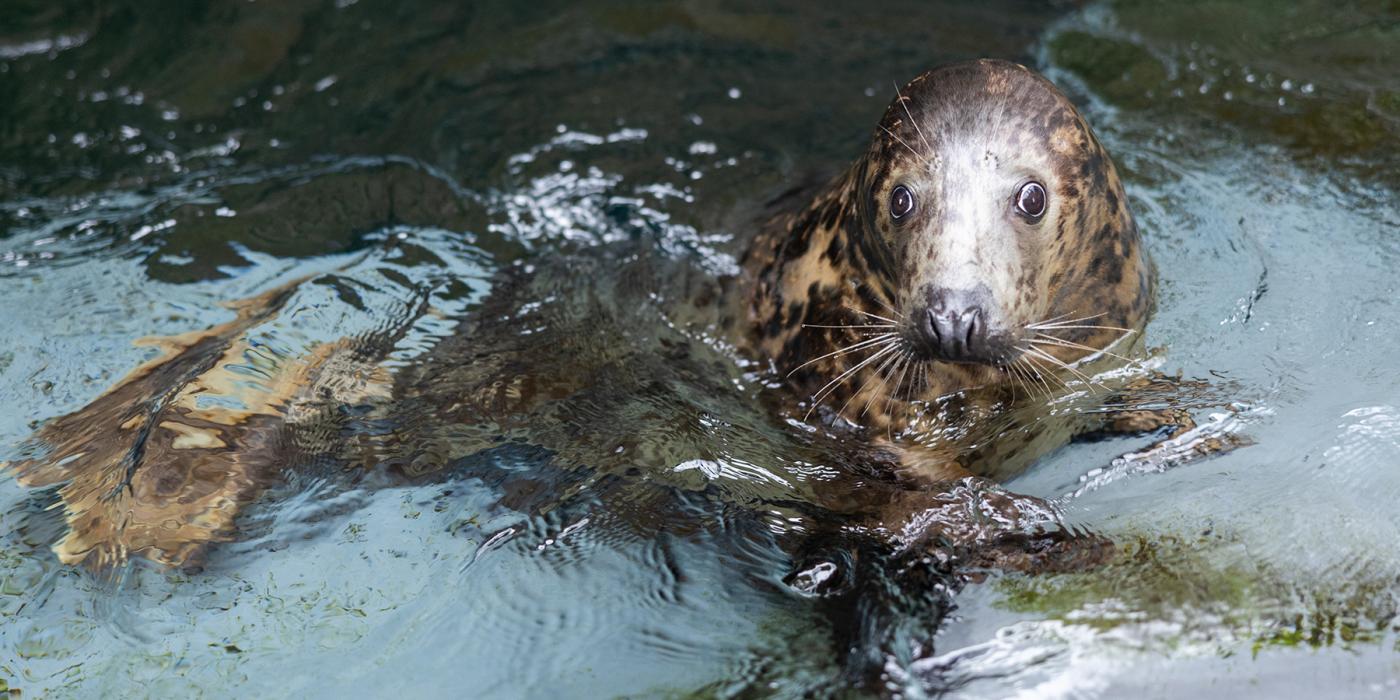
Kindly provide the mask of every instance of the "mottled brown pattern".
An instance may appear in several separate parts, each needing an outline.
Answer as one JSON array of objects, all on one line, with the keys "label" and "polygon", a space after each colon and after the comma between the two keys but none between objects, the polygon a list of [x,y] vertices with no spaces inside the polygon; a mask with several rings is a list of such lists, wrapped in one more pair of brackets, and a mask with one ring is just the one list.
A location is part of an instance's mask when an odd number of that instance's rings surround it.
[{"label": "mottled brown pattern", "polygon": [[[918,290],[970,265],[974,279],[990,288],[1007,321],[1007,333],[1030,337],[1024,326],[1049,319],[1095,316],[1088,324],[1142,330],[1152,307],[1153,276],[1113,163],[1072,104],[1048,81],[1020,65],[986,59],[935,69],[911,81],[887,109],[865,154],[800,210],[769,220],[743,264],[752,286],[748,304],[749,351],[772,360],[807,410],[822,389],[849,372],[816,406],[816,414],[861,425],[892,437],[916,425],[921,432],[939,429],[926,407],[940,397],[958,395],[962,411],[986,412],[1015,396],[1016,378],[997,366],[878,359],[857,369],[875,350],[860,350],[816,360],[871,336],[872,328],[817,328],[881,324],[876,316],[895,319],[905,338]],[[935,447],[909,436],[903,460],[923,477],[942,478],[959,474],[968,461],[966,445],[943,440]],[[1014,189],[985,186],[989,182],[1017,183],[1017,178],[1036,179],[1050,192],[1048,212],[1037,224],[1018,219],[1011,209]],[[920,205],[905,221],[893,222],[885,207],[892,189],[901,183],[918,194]],[[1101,349],[1121,337],[1118,330],[1079,328],[1055,332],[1068,342]],[[941,264],[949,236],[957,236],[969,262],[956,270]],[[986,211],[1006,211],[1005,219],[968,225],[967,202]],[[1089,351],[1067,347],[1042,348],[1066,363],[1084,358]]]},{"label": "mottled brown pattern", "polygon": [[[982,60],[943,68],[914,79],[888,109],[865,155],[803,206],[770,220],[746,254],[740,279],[711,280],[691,296],[697,307],[743,308],[743,320],[718,324],[738,347],[785,377],[800,414],[811,404],[801,403],[829,384],[836,388],[817,415],[834,424],[856,423],[870,430],[867,457],[897,462],[916,485],[1015,468],[1069,438],[1066,429],[1008,430],[1013,392],[1005,370],[991,365],[923,363],[917,380],[881,381],[899,367],[893,360],[871,363],[843,382],[833,382],[865,357],[861,352],[811,361],[862,339],[870,320],[851,309],[893,318],[907,316],[914,294],[942,274],[976,274],[1014,324],[1100,313],[1095,323],[1140,330],[1150,310],[1152,277],[1113,165],[1073,107],[1049,83],[1018,65]],[[611,345],[596,347],[587,300],[556,319],[562,329],[547,343],[500,322],[544,296],[578,294],[576,287],[545,290],[531,285],[531,276],[503,273],[483,309],[420,361],[391,377],[379,364],[403,327],[376,338],[349,338],[320,346],[302,357],[258,358],[248,338],[249,331],[275,317],[296,289],[297,281],[236,305],[237,319],[196,334],[162,341],[167,355],[140,368],[82,410],[47,422],[35,438],[49,450],[7,466],[23,485],[59,487],[70,531],[55,547],[63,561],[104,569],[137,555],[172,566],[197,562],[209,545],[235,536],[237,514],[303,456],[335,450],[344,463],[381,466],[414,478],[429,473],[524,426],[552,446],[592,447],[594,457],[627,447],[628,460],[650,450],[653,464],[674,464],[687,453],[663,456],[674,436],[644,448],[625,421],[587,432],[549,412],[566,410],[571,396],[596,409],[592,398],[636,358]],[[964,523],[957,488],[940,502],[927,491],[870,488],[829,488],[819,499],[834,511],[875,515],[862,523],[900,542],[917,543],[962,532],[968,546],[991,547],[1005,531]],[[1010,196],[992,176],[1007,169],[1037,177],[1052,194],[1045,218],[1035,225],[985,214],[1009,209]],[[337,422],[346,406],[398,413],[406,430],[345,444]],[[918,192],[921,205],[896,226],[883,209],[897,183]],[[548,373],[560,353],[591,359],[589,369]],[[1099,348],[1118,333],[1085,329],[1065,339]],[[1033,499],[992,496],[1011,511],[1042,509]],[[259,363],[260,385],[249,390],[237,370]],[[205,394],[236,399],[237,408],[199,402]],[[1069,362],[1083,353],[1064,347],[1047,350]],[[1143,415],[1119,421],[1128,427],[1157,425]],[[930,506],[941,502],[948,516],[929,520]],[[491,331],[510,341],[481,342]],[[682,362],[656,364],[658,374]],[[664,382],[645,389],[665,394]]]},{"label": "mottled brown pattern", "polygon": [[[278,362],[250,351],[246,331],[275,317],[302,279],[235,304],[237,318],[211,329],[157,341],[166,354],[136,370],[82,410],[47,422],[35,438],[48,448],[42,456],[7,464],[22,485],[36,487],[57,484],[70,530],[54,549],[62,561],[101,569],[138,556],[169,565],[183,565],[199,559],[208,544],[233,537],[237,512],[275,480],[284,461],[298,446],[288,427],[318,419],[316,408],[355,402],[386,387],[383,370],[356,362],[344,343],[324,344],[306,356]],[[238,368],[257,363],[267,380],[255,390]],[[242,406],[200,403],[202,395],[240,400]]]}]

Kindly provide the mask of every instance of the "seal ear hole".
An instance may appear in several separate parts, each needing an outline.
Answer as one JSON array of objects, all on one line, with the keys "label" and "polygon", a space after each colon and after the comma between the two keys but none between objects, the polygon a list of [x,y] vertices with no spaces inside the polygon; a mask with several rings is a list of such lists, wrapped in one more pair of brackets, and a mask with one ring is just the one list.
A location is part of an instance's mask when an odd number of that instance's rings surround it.
[{"label": "seal ear hole", "polygon": [[1015,197],[1015,206],[1018,212],[1032,221],[1038,221],[1045,213],[1048,201],[1046,190],[1039,182],[1029,181],[1021,185]]},{"label": "seal ear hole", "polygon": [[915,207],[915,199],[913,194],[905,185],[898,185],[891,191],[890,200],[890,213],[892,218],[897,221],[912,213]]}]

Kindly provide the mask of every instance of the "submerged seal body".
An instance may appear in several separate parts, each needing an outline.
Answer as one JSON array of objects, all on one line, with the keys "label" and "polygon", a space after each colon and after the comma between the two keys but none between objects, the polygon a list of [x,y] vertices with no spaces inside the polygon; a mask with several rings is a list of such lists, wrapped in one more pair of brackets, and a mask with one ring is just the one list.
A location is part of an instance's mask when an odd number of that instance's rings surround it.
[{"label": "submerged seal body", "polygon": [[[739,275],[718,279],[696,268],[659,274],[599,262],[589,285],[578,283],[580,262],[555,260],[572,274],[530,274],[533,265],[501,269],[480,307],[408,365],[385,363],[399,338],[431,305],[427,296],[384,332],[319,345],[305,355],[269,358],[253,352],[252,334],[298,302],[301,280],[237,304],[236,320],[159,343],[168,350],[79,411],[50,421],[35,436],[43,447],[8,466],[22,484],[59,485],[69,532],[55,547],[63,561],[106,569],[136,555],[177,567],[200,560],[209,545],[236,537],[238,513],[295,464],[338,465],[347,473],[394,471],[417,479],[509,440],[537,442],[576,465],[627,479],[638,463],[655,471],[637,484],[683,482],[696,474],[677,467],[717,448],[707,439],[687,442],[675,427],[697,421],[698,404],[676,400],[676,388],[706,394],[709,415],[744,415],[753,395],[731,390],[743,371],[728,350],[694,358],[689,338],[670,323],[649,327],[655,288],[667,285],[703,317],[696,333],[714,332],[785,378],[784,396],[836,423],[862,424],[914,482],[840,473],[828,483],[771,478],[773,493],[758,498],[745,482],[745,503],[813,502],[825,508],[817,519],[852,513],[904,541],[954,541],[985,548],[997,535],[974,515],[993,507],[1014,525],[1018,512],[1044,510],[1039,501],[966,487],[932,490],[928,484],[967,477],[974,461],[1003,462],[987,446],[1004,446],[1023,460],[1065,436],[1040,441],[1034,450],[1001,435],[995,422],[974,419],[1022,398],[1055,394],[1078,360],[1143,327],[1151,305],[1152,274],[1112,163],[1075,109],[1050,83],[1023,67],[993,60],[937,68],[908,84],[886,111],[864,156],[800,207],[769,220],[748,247]],[[943,429],[971,422],[991,437]],[[747,429],[776,436],[785,423]],[[1025,529],[1015,525],[1011,547],[1021,547]],[[256,365],[261,382],[245,381],[248,364]],[[834,444],[794,441],[793,449]],[[802,494],[819,486],[833,497]]]},{"label": "submerged seal body", "polygon": [[[750,352],[768,359],[812,411],[895,435],[914,427],[937,429],[928,409],[941,397],[960,396],[963,404],[999,404],[1061,388],[1062,377],[1079,375],[1073,364],[1142,329],[1151,309],[1154,276],[1113,163],[1075,107],[1048,80],[1017,64],[981,59],[934,69],[909,82],[886,110],[865,153],[799,211],[773,218],[751,248],[743,263],[751,284],[747,306]],[[935,446],[908,441],[898,458],[926,478],[948,478],[962,474],[958,444]]]}]

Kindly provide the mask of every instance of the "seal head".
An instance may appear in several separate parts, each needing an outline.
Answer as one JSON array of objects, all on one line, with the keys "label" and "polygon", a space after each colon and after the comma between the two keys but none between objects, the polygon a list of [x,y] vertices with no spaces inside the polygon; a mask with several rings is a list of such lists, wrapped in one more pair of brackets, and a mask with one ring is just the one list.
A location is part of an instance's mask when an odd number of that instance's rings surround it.
[{"label": "seal head", "polygon": [[928,73],[912,82],[888,108],[858,174],[864,233],[882,253],[868,271],[890,281],[892,306],[903,320],[901,333],[922,360],[1006,365],[1024,351],[1026,337],[1036,324],[1080,318],[1087,325],[1132,327],[1145,309],[1148,289],[1138,234],[1112,163],[1072,104],[1051,83],[1019,65],[981,60]]},{"label": "seal head", "polygon": [[[1047,373],[1096,352],[1143,325],[1150,310],[1152,275],[1114,165],[1072,103],[1046,79],[1020,65],[994,59],[948,65],[921,75],[903,88],[884,114],[863,157],[815,199],[805,212],[772,224],[748,261],[757,279],[749,306],[760,349],[806,390],[824,386],[838,401],[854,392],[905,392],[903,398],[928,398],[988,384],[1009,383],[1020,373]],[[917,384],[886,376],[891,369],[919,379]]]}]

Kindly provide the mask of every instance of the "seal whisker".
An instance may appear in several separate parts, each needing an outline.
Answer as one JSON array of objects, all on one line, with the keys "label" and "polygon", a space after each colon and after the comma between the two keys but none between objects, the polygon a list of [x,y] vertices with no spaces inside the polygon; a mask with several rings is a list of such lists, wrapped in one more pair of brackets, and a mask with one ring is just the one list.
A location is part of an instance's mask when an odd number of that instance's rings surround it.
[{"label": "seal whisker", "polygon": [[1013,401],[1019,397],[1020,392],[1018,392],[1015,384],[1009,381],[1016,379],[1016,378],[1009,366],[997,367],[996,370],[1004,376],[1010,387]]},{"label": "seal whisker", "polygon": [[[914,367],[915,361],[913,352],[906,348],[905,353],[905,361],[901,368],[901,374],[895,385],[894,389],[893,398],[898,398],[899,390],[904,387],[910,369]],[[913,397],[906,391],[905,398],[906,401]]]},{"label": "seal whisker", "polygon": [[[876,386],[876,391],[868,396],[858,417],[863,417],[868,411],[876,395],[884,388],[888,381],[889,377],[893,375],[895,368],[905,355],[897,352],[884,362],[875,370],[876,374],[880,379],[880,383]],[[864,390],[869,381],[862,385],[861,391]],[[883,373],[887,367],[891,370],[888,374]]]},{"label": "seal whisker", "polygon": [[847,353],[870,346],[893,342],[899,338],[895,333],[886,333],[874,336],[807,361],[798,366],[788,373],[788,377],[800,370],[812,364],[828,358]]},{"label": "seal whisker", "polygon": [[[889,415],[891,406],[898,393],[899,388],[903,383],[909,366],[909,362],[914,355],[905,347],[901,365],[900,376],[887,398],[884,410],[885,415]],[[892,420],[887,423],[887,438],[893,440],[892,434],[894,421]]]},{"label": "seal whisker", "polygon": [[1071,365],[1037,347],[1026,347],[1027,352],[1033,353],[1067,370],[1089,386],[1091,391],[1093,391],[1093,387],[1097,385],[1106,389],[1107,387],[1095,381]]},{"label": "seal whisker", "polygon": [[[861,385],[847,400],[837,412],[839,414],[843,414],[848,406],[869,387],[871,381],[878,377],[881,378],[880,388],[882,388],[885,380],[883,374],[885,370],[889,366],[900,357],[899,353],[893,353],[875,367],[874,372],[874,376],[867,378]],[[865,412],[863,409],[860,415],[863,416]]]},{"label": "seal whisker", "polygon": [[[1042,357],[1050,357],[1043,353],[1030,354],[1034,350],[1026,346],[1025,353],[1021,356],[1026,358],[1029,367],[1035,367],[1036,377],[1040,377],[1040,382],[1049,388],[1050,384],[1047,378],[1051,379],[1067,392],[1070,387],[1050,366],[1045,363]],[[1051,398],[1054,398],[1054,392],[1051,390]]]},{"label": "seal whisker", "polygon": [[1018,385],[1024,394],[1027,400],[1033,398],[1032,393],[1023,376],[1023,370],[1018,366],[1019,360],[1018,360],[1006,366],[1006,374],[1014,380],[1013,388]]},{"label": "seal whisker", "polygon": [[896,324],[899,322],[864,310],[849,306],[842,306],[851,311],[858,313],[892,324]]},{"label": "seal whisker", "polygon": [[1029,359],[1023,356],[1018,358],[1013,364],[1018,370],[1028,381],[1030,386],[1034,386],[1039,385],[1042,389],[1047,404],[1053,395],[1049,386],[1041,375],[1030,367]]},{"label": "seal whisker", "polygon": [[898,327],[893,324],[875,324],[853,325],[837,325],[815,324],[802,324],[803,328],[847,329],[893,329]]},{"label": "seal whisker", "polygon": [[[934,149],[922,132],[921,128],[913,117],[911,112],[908,107],[908,100],[902,95],[897,82],[891,81],[894,85],[896,93],[896,101],[900,104],[924,145],[928,150],[930,154],[934,153]],[[930,160],[931,154],[925,157],[925,162],[931,164]]]},{"label": "seal whisker", "polygon": [[887,311],[897,319],[903,320],[904,316],[895,308],[890,304],[878,296],[872,294],[869,298],[874,301]]},{"label": "seal whisker", "polygon": [[1054,397],[1054,390],[1046,379],[1054,380],[1063,390],[1069,390],[1068,384],[1061,378],[1047,367],[1041,360],[1034,356],[1029,354],[1021,356],[1027,361],[1027,367],[1034,367],[1034,375],[1046,389],[1047,393],[1047,405]]},{"label": "seal whisker", "polygon": [[1029,392],[1033,394],[1039,393],[1043,405],[1048,405],[1053,398],[1053,394],[1049,386],[1040,375],[1039,373],[1032,369],[1027,361],[1023,360],[1018,360],[1018,371],[1025,379]]},{"label": "seal whisker", "polygon": [[1132,360],[1124,356],[1101,349],[1041,334],[1039,338],[1029,339],[1030,343],[1048,345],[1089,351],[1092,354],[1101,354],[1127,362],[1132,362]]},{"label": "seal whisker", "polygon": [[829,392],[856,372],[887,353],[897,350],[898,346],[892,343],[880,348],[870,356],[848,369],[829,382],[816,392],[813,397],[813,404],[808,410],[804,417],[804,421],[809,417],[811,413],[824,399]]},{"label": "seal whisker", "polygon": [[883,124],[879,126],[883,131],[895,139],[907,149],[915,156],[918,158],[924,158],[921,154],[910,146],[901,138],[888,129]]},{"label": "seal whisker", "polygon": [[999,380],[1007,385],[1010,396],[1010,403],[1014,404],[1023,398],[1022,392],[1014,381],[1015,377],[1009,372],[1003,372],[1004,376]]},{"label": "seal whisker", "polygon": [[1033,329],[1064,326],[1070,324],[1078,324],[1104,316],[1107,312],[1102,312],[1094,315],[1077,318],[1060,320],[1054,319],[1026,325],[1026,328]]},{"label": "seal whisker", "polygon": [[1084,325],[1076,325],[1072,326],[1058,326],[1048,327],[1026,328],[1029,330],[1040,332],[1062,331],[1088,329],[1089,330],[1105,330],[1117,332],[1124,336],[1138,332],[1137,330],[1112,326]]},{"label": "seal whisker", "polygon": [[1065,312],[1054,317],[1030,324],[1026,327],[1028,327],[1059,322],[1073,322],[1073,320],[1067,321],[1060,321],[1075,312]]},{"label": "seal whisker", "polygon": [[1020,368],[1032,385],[1041,387],[1042,395],[1046,406],[1053,400],[1054,394],[1053,389],[1044,377],[1041,371],[1032,367],[1029,360],[1024,360]]},{"label": "seal whisker", "polygon": [[900,376],[893,388],[891,395],[887,400],[886,411],[888,414],[890,402],[897,397],[900,389],[904,384],[908,371],[912,364],[914,358],[913,353],[906,348],[904,356],[904,361],[901,367]]},{"label": "seal whisker", "polygon": [[1084,329],[1097,330],[1106,330],[1117,331],[1124,334],[1137,333],[1136,329],[1126,328],[1116,326],[1098,325],[1053,325],[1049,326],[1041,326],[1027,327],[1027,330],[1044,331],[1055,331]]}]

